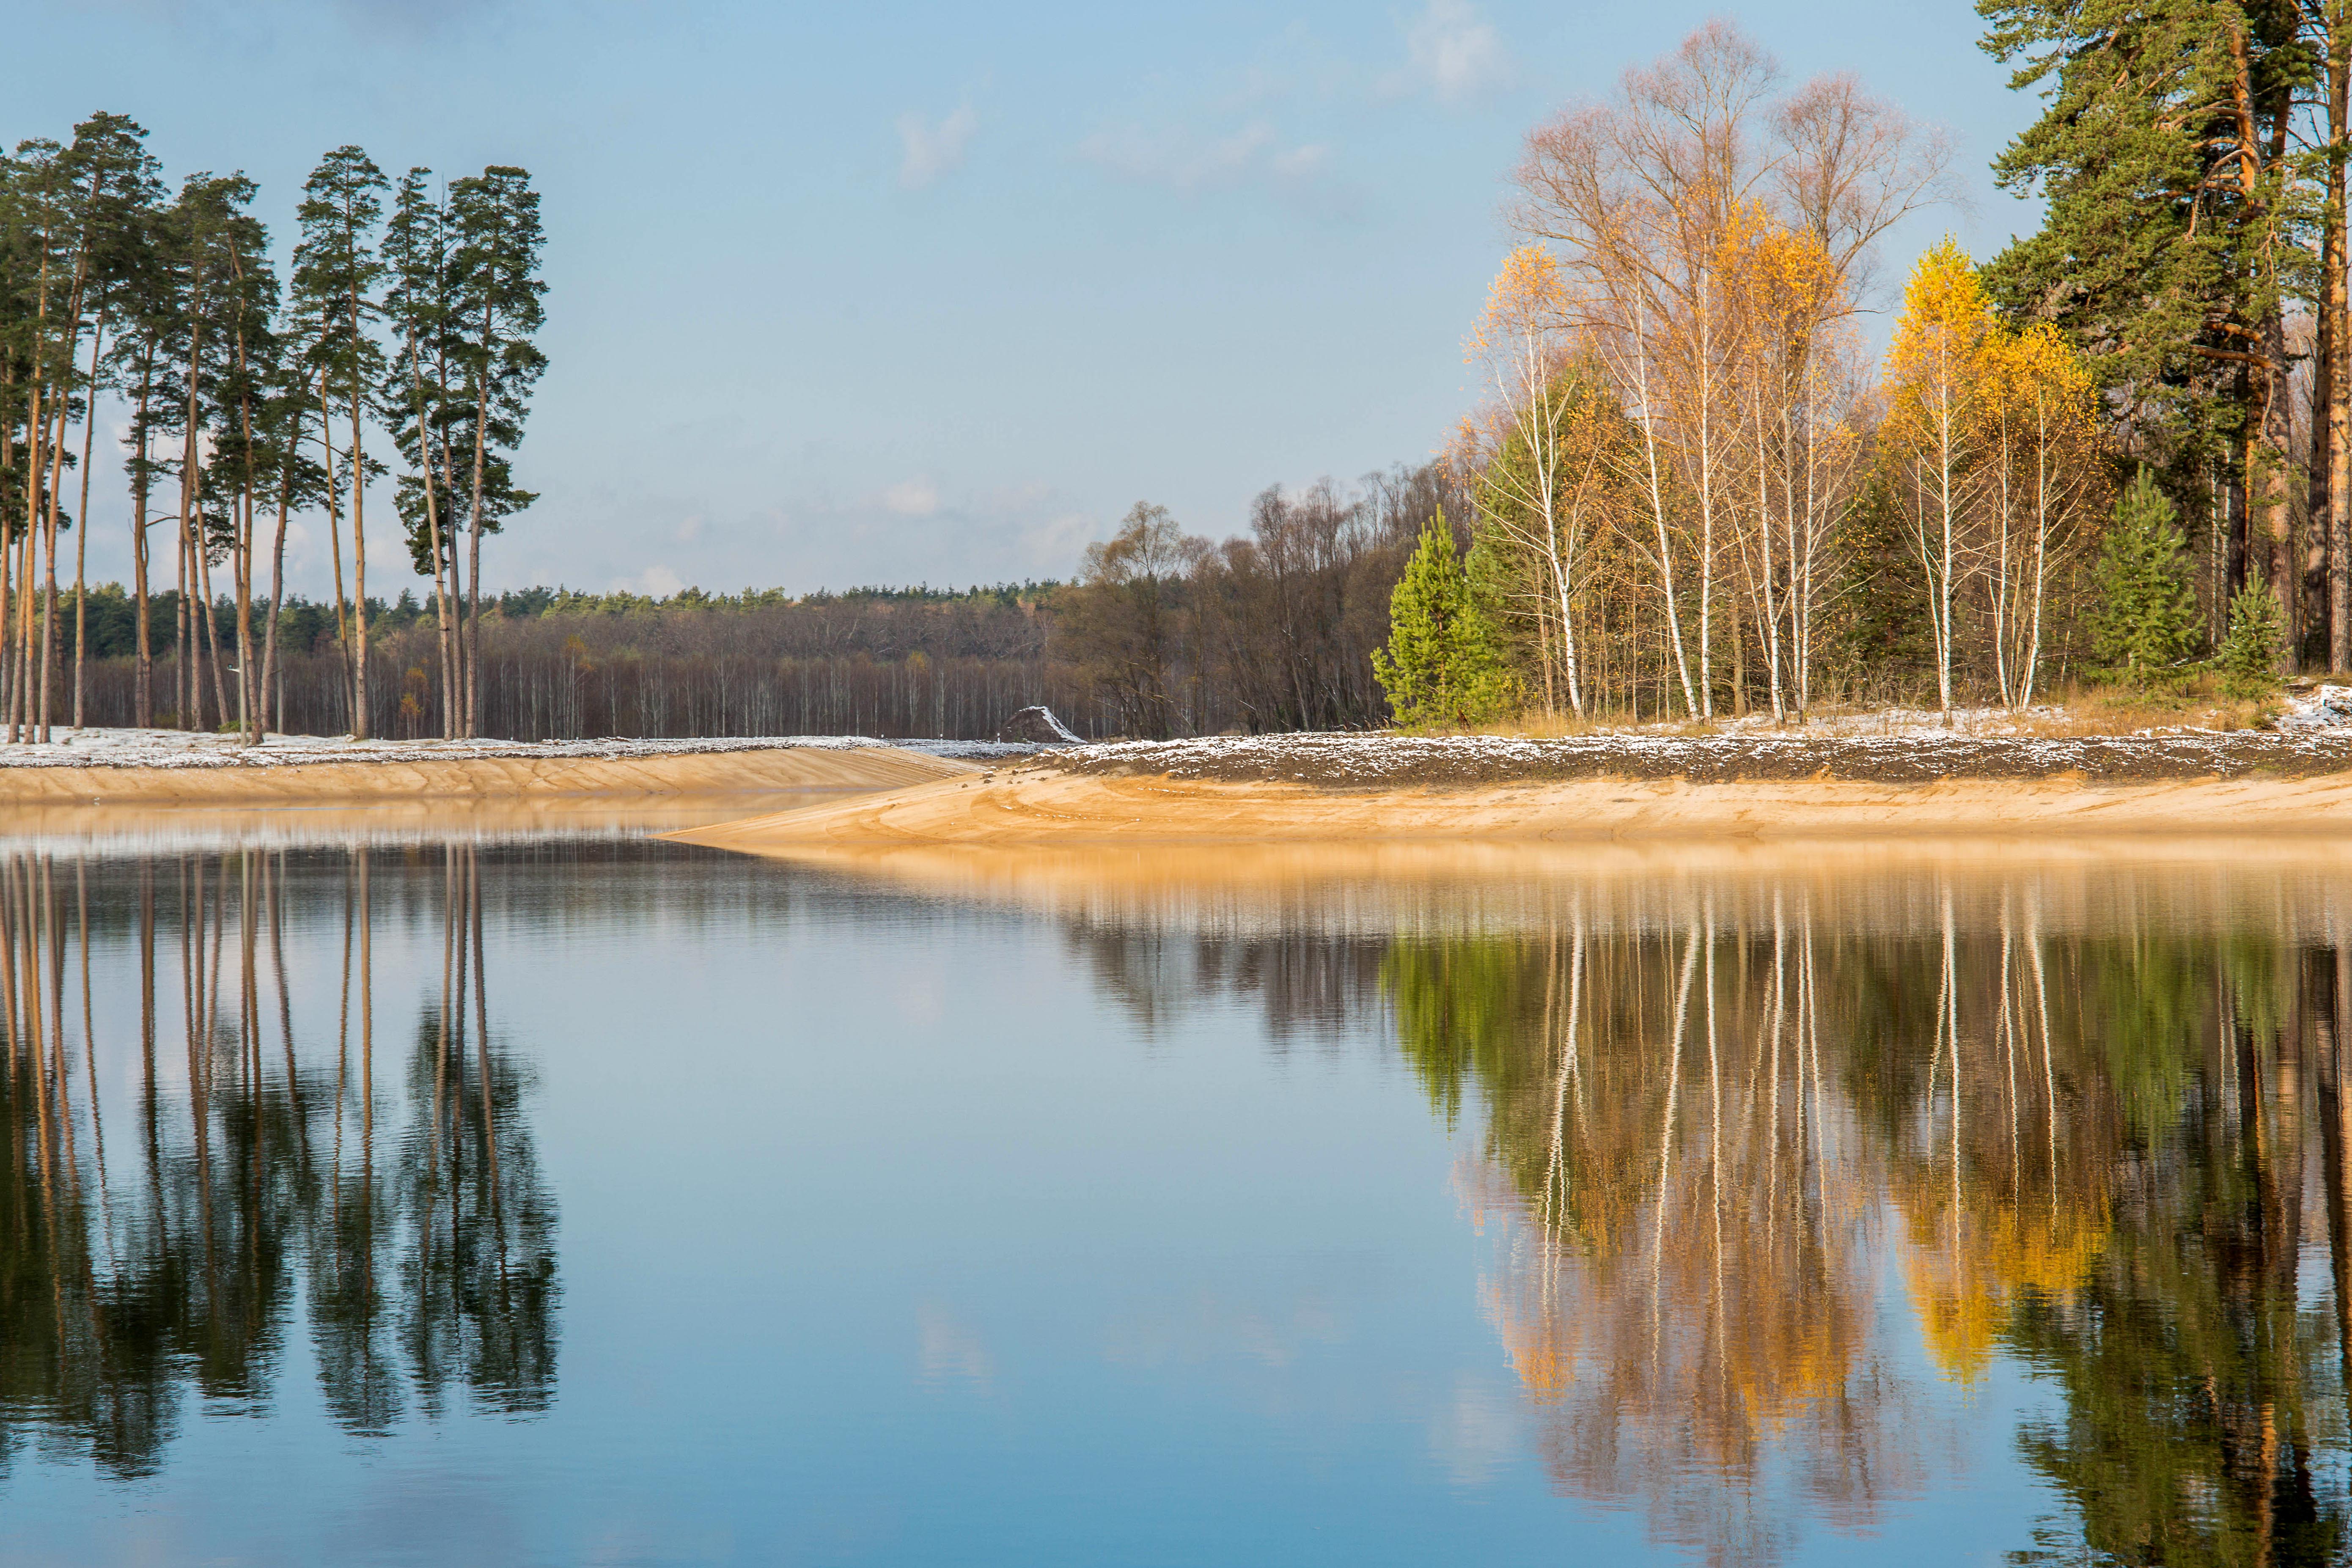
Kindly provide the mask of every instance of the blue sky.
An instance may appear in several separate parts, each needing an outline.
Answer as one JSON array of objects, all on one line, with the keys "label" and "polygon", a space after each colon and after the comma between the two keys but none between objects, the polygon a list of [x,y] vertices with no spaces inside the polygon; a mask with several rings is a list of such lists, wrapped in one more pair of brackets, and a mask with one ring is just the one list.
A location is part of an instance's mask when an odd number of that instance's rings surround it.
[{"label": "blue sky", "polygon": [[[11,53],[42,68],[15,73],[0,136],[58,135],[101,107],[138,118],[170,175],[242,167],[262,184],[261,215],[285,244],[301,180],[323,150],[356,141],[390,171],[424,163],[448,176],[520,163],[544,192],[551,361],[517,468],[543,499],[485,552],[488,586],[561,582],[581,588],[955,583],[1059,575],[1139,498],[1166,503],[1191,531],[1237,531],[1257,490],[1423,459],[1475,397],[1460,346],[1509,238],[1498,213],[1527,130],[1723,14],[1778,56],[1790,79],[1843,69],[1954,134],[1971,203],[1911,223],[1887,247],[1890,277],[1945,228],[1987,254],[2031,216],[1984,177],[1985,163],[2034,108],[1975,47],[1979,22],[1965,0],[1637,5],[1414,0],[1397,5],[708,5],[492,0],[11,3]],[[126,503],[93,498],[92,573],[127,576]],[[325,584],[324,537],[307,531],[289,552],[298,585]]]}]

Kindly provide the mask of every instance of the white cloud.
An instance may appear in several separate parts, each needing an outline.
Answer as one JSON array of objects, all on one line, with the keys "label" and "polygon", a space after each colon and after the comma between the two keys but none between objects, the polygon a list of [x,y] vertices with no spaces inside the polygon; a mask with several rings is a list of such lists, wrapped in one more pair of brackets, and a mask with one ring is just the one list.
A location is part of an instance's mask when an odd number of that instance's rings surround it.
[{"label": "white cloud", "polygon": [[1095,131],[1079,143],[1079,155],[1108,173],[1138,183],[1164,184],[1184,193],[1235,185],[1258,177],[1295,184],[1320,177],[1327,171],[1331,149],[1322,142],[1285,147],[1270,124],[1258,121],[1206,144],[1179,132],[1147,132],[1136,128]]},{"label": "white cloud", "polygon": [[1328,143],[1311,143],[1273,155],[1267,165],[1273,173],[1286,179],[1306,180],[1317,177],[1325,172],[1330,161],[1331,148]]},{"label": "white cloud", "polygon": [[922,517],[930,515],[940,509],[940,497],[936,487],[927,479],[918,477],[888,487],[882,493],[881,503],[892,512],[907,517]]},{"label": "white cloud", "polygon": [[1410,66],[1397,87],[1427,91],[1443,102],[1465,102],[1508,83],[1511,66],[1496,31],[1467,0],[1430,0],[1423,14],[1405,30]]},{"label": "white cloud", "polygon": [[898,184],[909,190],[925,189],[963,165],[970,142],[977,128],[977,115],[971,104],[963,104],[934,125],[915,110],[901,115],[896,124],[903,145]]},{"label": "white cloud", "polygon": [[613,587],[616,591],[625,591],[656,598],[667,598],[686,586],[684,580],[667,565],[656,563],[645,567],[632,576],[615,581]]}]

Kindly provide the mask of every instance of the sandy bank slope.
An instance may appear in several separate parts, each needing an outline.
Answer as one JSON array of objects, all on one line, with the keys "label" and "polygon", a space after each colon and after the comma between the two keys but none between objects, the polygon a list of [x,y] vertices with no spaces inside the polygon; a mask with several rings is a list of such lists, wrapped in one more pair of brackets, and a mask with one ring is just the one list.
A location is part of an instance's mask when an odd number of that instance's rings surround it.
[{"label": "sandy bank slope", "polygon": [[971,765],[901,748],[796,748],[620,757],[404,757],[352,762],[283,763],[268,766],[48,766],[0,768],[0,805],[20,805],[76,803],[263,805],[495,797],[509,799],[585,795],[747,795],[795,790],[885,790],[969,773]]},{"label": "sandy bank slope", "polygon": [[1698,784],[1677,780],[1591,780],[1356,792],[1292,784],[1079,775],[1032,767],[981,779],[946,780],[878,796],[678,833],[679,839],[738,850],[920,844],[1014,845],[1277,841],[1582,839],[1690,837],[1807,837],[2295,833],[2352,833],[2352,773],[2305,778],[2207,779],[2131,784],[2093,784],[2070,776],[2029,780],[1960,779],[1918,785],[1815,778]]}]

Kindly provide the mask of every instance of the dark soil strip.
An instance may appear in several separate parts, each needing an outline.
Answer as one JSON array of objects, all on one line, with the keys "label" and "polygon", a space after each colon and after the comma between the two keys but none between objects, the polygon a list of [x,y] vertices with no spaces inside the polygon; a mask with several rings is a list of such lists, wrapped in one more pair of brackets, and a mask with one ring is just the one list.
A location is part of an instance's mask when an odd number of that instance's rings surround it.
[{"label": "dark soil strip", "polygon": [[1045,753],[1035,761],[1060,771],[1097,775],[1163,775],[1184,780],[1299,783],[1332,788],[1483,784],[1612,778],[1705,783],[1799,780],[1812,777],[1918,784],[1950,779],[2032,780],[2074,774],[2097,782],[2137,783],[2256,776],[2299,779],[2352,770],[2352,734],[2246,731],[2230,734],[2055,739],[1985,737],[1806,738],[1752,735],[1682,738],[1604,735],[1546,740],[1380,735],[1308,735],[1100,744]]}]

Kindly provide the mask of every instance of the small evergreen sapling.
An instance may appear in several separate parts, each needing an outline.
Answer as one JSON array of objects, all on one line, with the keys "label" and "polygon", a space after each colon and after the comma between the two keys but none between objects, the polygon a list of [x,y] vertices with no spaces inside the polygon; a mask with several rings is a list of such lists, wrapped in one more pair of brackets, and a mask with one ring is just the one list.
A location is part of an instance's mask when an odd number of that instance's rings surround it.
[{"label": "small evergreen sapling", "polygon": [[2199,616],[2191,585],[2191,565],[2175,509],[2144,468],[2118,499],[2092,575],[2093,599],[2090,625],[2094,658],[2108,679],[2143,686],[2179,679],[2196,652],[2200,639]]},{"label": "small evergreen sapling", "polygon": [[1511,689],[1493,624],[1475,600],[1468,575],[1455,556],[1451,531],[1441,515],[1433,517],[1391,596],[1391,628],[1388,647],[1372,652],[1374,672],[1389,699],[1398,722],[1407,725],[1473,724],[1492,719],[1508,704]]},{"label": "small evergreen sapling", "polygon": [[2286,633],[2279,602],[2266,584],[2251,580],[2231,600],[2229,629],[2221,652],[2223,689],[2229,696],[2249,699],[2267,696],[2279,688],[2278,668]]}]

